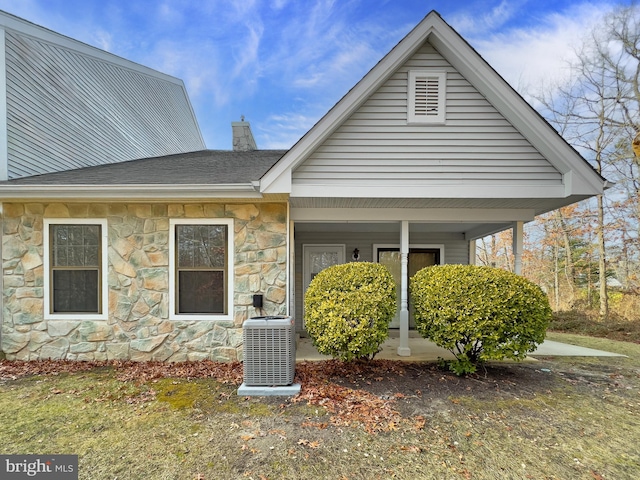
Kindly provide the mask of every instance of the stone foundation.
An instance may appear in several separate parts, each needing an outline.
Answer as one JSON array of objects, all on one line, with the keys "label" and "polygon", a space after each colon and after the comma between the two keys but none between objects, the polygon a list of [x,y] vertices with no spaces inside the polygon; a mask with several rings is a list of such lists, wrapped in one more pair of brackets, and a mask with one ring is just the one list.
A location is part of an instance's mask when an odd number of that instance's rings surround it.
[{"label": "stone foundation", "polygon": [[[190,361],[201,360],[230,361],[242,359],[242,322],[257,313],[252,306],[253,294],[264,294],[264,313],[268,315],[286,314],[286,293],[287,229],[286,204],[137,204],[15,203],[4,205],[2,258],[3,262],[3,292],[2,349],[7,359],[28,360],[39,359],[169,361]],[[234,296],[233,319],[226,321],[175,321],[169,319],[169,222],[170,218],[233,218],[235,235]],[[44,319],[44,277],[43,258],[43,218],[106,218],[108,222],[108,321]]]}]

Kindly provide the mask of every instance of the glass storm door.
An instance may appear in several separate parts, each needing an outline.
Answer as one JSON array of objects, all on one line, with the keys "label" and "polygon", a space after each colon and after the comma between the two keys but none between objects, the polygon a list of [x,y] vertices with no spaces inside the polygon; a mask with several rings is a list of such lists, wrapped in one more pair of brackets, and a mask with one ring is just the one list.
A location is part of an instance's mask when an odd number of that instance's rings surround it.
[{"label": "glass storm door", "polygon": [[[395,316],[390,324],[390,328],[399,328],[401,290],[401,256],[399,248],[390,247],[378,248],[378,262],[388,267],[396,282],[397,310]],[[410,248],[408,259],[408,275],[409,279],[420,270],[428,266],[436,265],[440,263],[440,253],[439,249],[418,248]],[[415,323],[413,313],[413,307],[409,300],[409,328],[415,328]]]},{"label": "glass storm door", "polygon": [[304,290],[305,292],[311,281],[318,273],[328,267],[344,263],[345,261],[345,245],[303,245],[304,265]]}]

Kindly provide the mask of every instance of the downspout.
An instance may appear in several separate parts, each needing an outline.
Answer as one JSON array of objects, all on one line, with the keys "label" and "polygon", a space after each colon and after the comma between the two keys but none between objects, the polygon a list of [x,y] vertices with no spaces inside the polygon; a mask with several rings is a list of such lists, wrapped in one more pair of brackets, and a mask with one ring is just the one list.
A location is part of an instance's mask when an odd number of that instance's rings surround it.
[{"label": "downspout", "polygon": [[397,350],[398,356],[410,356],[411,352],[408,341],[409,337],[409,322],[408,299],[408,265],[409,243],[409,221],[401,221],[400,247],[401,259],[401,297],[400,320],[400,344]]},{"label": "downspout", "polygon": [[[286,289],[288,297],[286,315],[295,316],[295,282],[291,283],[291,279],[295,277],[294,273],[295,263],[294,234],[294,224],[290,217],[290,205],[288,201],[286,206],[287,212],[286,218],[287,224],[287,235],[286,256],[287,260],[286,277]],[[294,319],[296,323],[296,330],[297,328],[298,319]]]}]

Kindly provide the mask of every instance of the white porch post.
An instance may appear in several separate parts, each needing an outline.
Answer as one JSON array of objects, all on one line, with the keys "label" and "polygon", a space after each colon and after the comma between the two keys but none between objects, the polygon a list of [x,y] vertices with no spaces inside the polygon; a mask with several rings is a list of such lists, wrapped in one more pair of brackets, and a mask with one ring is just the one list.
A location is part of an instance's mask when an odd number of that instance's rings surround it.
[{"label": "white porch post", "polygon": [[400,327],[400,344],[397,351],[399,356],[410,356],[411,352],[409,345],[409,322],[408,299],[408,265],[409,243],[409,221],[401,221],[400,247],[401,261],[401,284]]},{"label": "white porch post", "polygon": [[512,247],[514,258],[514,271],[517,275],[521,275],[522,269],[522,255],[523,249],[524,233],[523,228],[524,222],[519,221],[513,223],[513,242]]},{"label": "white porch post", "polygon": [[476,240],[470,240],[469,243],[469,265],[476,265],[476,248],[477,250]]}]

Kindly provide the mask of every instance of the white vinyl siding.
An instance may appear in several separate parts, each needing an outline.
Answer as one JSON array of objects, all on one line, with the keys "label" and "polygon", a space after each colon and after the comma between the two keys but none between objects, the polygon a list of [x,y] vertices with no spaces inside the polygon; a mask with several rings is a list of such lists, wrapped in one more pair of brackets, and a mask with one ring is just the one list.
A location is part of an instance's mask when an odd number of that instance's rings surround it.
[{"label": "white vinyl siding", "polygon": [[407,120],[410,123],[444,123],[446,112],[446,72],[436,72],[411,70],[408,74],[408,97]]},{"label": "white vinyl siding", "polygon": [[[388,80],[303,163],[293,173],[294,185],[376,186],[391,185],[414,185],[427,187],[433,185],[562,185],[562,175],[464,78],[427,42],[413,57]],[[407,122],[408,96],[407,82],[410,71],[432,71],[446,71],[446,124],[419,124]]]},{"label": "white vinyl siding", "polygon": [[15,32],[6,31],[6,74],[8,161],[8,179],[13,178],[147,157],[159,156],[203,149],[204,145],[183,85],[180,81],[169,81]]}]

